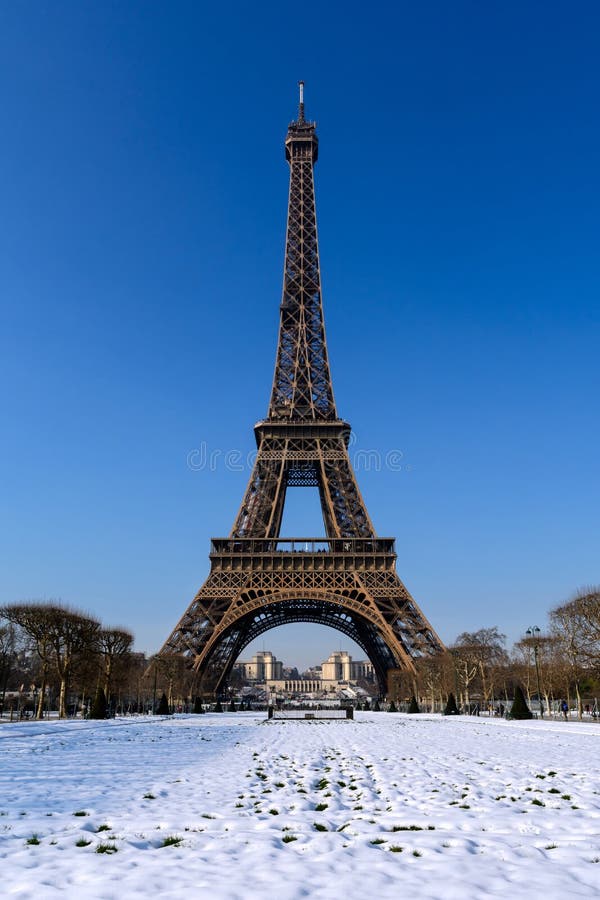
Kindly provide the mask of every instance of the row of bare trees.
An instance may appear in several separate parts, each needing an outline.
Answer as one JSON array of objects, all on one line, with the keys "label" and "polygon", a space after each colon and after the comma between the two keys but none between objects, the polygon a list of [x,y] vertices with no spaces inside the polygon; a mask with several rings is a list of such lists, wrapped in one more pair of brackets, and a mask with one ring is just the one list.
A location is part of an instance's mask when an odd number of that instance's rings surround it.
[{"label": "row of bare trees", "polygon": [[[530,700],[533,695],[547,711],[563,698],[583,716],[585,699],[600,697],[600,587],[580,590],[568,601],[550,612],[547,630],[532,629],[507,652],[505,638],[496,626],[460,634],[444,654],[419,660],[417,681],[401,679],[391,692],[395,700],[415,694],[432,709],[441,709],[452,692],[464,709],[505,705],[514,695],[514,687],[521,684]],[[106,628],[94,617],[56,602],[11,604],[0,608],[0,699],[11,686],[36,682],[36,717],[42,717],[48,686],[57,687],[59,716],[66,717],[70,689],[89,699],[101,687],[109,703],[137,710],[154,708],[157,696],[165,692],[170,708],[191,703],[198,692],[197,677],[179,657],[156,657],[148,661],[143,654],[131,652],[133,636],[126,628]]]},{"label": "row of bare trees", "polygon": [[61,718],[66,717],[69,691],[75,678],[86,680],[91,692],[101,687],[109,700],[116,666],[130,654],[133,636],[126,628],[105,628],[95,617],[57,602],[29,602],[10,604],[0,608],[0,658],[0,691],[5,694],[11,676],[35,678],[37,703],[34,713],[37,718],[42,718],[48,685],[58,683],[58,711]]},{"label": "row of bare trees", "polygon": [[542,709],[549,710],[563,699],[570,708],[574,702],[580,718],[584,711],[584,695],[592,699],[600,696],[600,587],[582,589],[566,602],[550,611],[548,627],[544,632],[537,628],[529,629],[527,635],[515,644],[511,654],[506,651],[505,637],[496,626],[460,634],[445,654],[419,661],[416,689],[432,708],[440,708],[450,692],[455,693],[462,707],[468,709],[474,704],[485,707],[510,700],[517,684],[523,685],[529,700],[535,694]]}]

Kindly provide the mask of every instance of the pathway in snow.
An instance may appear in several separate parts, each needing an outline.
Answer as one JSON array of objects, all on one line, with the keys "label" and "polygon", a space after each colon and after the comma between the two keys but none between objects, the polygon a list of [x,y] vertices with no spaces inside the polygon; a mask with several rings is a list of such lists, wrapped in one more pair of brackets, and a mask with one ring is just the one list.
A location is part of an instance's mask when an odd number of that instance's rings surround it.
[{"label": "pathway in snow", "polygon": [[81,898],[178,897],[254,898],[268,892],[279,898],[429,897],[434,898],[532,897],[591,897],[600,894],[600,777],[597,765],[600,731],[592,725],[534,722],[526,723],[359,712],[355,721],[303,722],[266,720],[258,714],[229,714],[100,722],[0,724],[0,878],[4,894],[42,898],[63,895]]}]

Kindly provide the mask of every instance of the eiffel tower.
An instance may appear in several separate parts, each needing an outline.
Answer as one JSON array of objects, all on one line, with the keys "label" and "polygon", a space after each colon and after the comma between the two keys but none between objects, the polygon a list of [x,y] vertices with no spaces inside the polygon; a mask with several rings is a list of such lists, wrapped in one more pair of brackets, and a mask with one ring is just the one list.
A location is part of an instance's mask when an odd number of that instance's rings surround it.
[{"label": "eiffel tower", "polygon": [[[268,416],[254,427],[258,453],[246,491],[229,537],[211,539],[210,575],[159,652],[160,657],[183,657],[198,675],[201,692],[220,695],[240,651],[263,632],[285,623],[310,622],[331,626],[353,639],[373,662],[381,694],[387,693],[390,672],[415,674],[414,659],[442,651],[444,646],[396,574],[394,539],[377,536],[363,500],[348,456],[350,425],[338,417],[330,375],[322,305],[313,170],[319,152],[315,123],[305,120],[303,86],[300,81],[299,117],[288,126],[284,152],[290,167],[290,178],[283,290],[275,370]],[[279,535],[288,487],[318,487],[324,523],[324,537],[283,538]]]}]

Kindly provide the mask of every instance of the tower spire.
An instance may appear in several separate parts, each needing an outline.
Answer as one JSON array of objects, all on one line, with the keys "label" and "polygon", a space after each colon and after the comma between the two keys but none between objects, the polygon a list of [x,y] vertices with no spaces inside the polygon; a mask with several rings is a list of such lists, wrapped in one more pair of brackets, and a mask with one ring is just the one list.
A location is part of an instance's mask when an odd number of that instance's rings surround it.
[{"label": "tower spire", "polygon": [[269,411],[269,420],[314,421],[329,421],[337,419],[329,367],[322,306],[313,168],[318,156],[318,141],[315,124],[304,119],[304,81],[299,81],[299,118],[289,125],[285,143],[286,158],[290,166],[290,179],[282,302],[280,308],[280,327],[274,378]]}]

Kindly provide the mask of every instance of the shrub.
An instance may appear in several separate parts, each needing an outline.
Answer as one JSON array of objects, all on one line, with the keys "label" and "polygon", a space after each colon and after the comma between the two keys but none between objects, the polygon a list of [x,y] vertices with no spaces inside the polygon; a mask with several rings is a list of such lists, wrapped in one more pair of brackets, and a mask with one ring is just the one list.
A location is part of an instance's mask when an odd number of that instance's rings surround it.
[{"label": "shrub", "polygon": [[532,719],[533,715],[528,706],[522,689],[518,684],[515,688],[513,704],[507,718],[519,720]]},{"label": "shrub", "polygon": [[397,712],[397,709],[394,700],[392,700],[389,706],[388,711],[389,712],[393,712],[393,713]]},{"label": "shrub", "polygon": [[450,692],[443,715],[459,715],[459,712],[454,695],[454,694]]},{"label": "shrub", "polygon": [[231,698],[228,709],[229,712],[236,712],[236,707],[233,698]]},{"label": "shrub", "polygon": [[222,713],[223,712],[223,708],[221,703],[218,699],[215,706],[214,712],[218,713]]},{"label": "shrub", "polygon": [[170,712],[167,698],[165,693],[163,691],[156,713],[158,715],[168,715]]},{"label": "shrub", "polygon": [[408,714],[413,714],[420,713],[420,709],[417,701],[415,696],[413,695],[410,702],[408,710]]},{"label": "shrub", "polygon": [[96,693],[89,715],[89,719],[99,720],[106,719],[107,715],[107,700],[103,689],[99,686],[97,689]]},{"label": "shrub", "polygon": [[201,697],[197,696],[194,701],[193,714],[204,714],[204,709],[203,709]]}]

